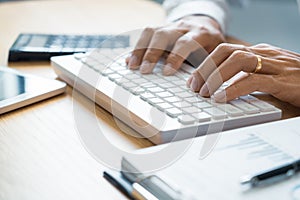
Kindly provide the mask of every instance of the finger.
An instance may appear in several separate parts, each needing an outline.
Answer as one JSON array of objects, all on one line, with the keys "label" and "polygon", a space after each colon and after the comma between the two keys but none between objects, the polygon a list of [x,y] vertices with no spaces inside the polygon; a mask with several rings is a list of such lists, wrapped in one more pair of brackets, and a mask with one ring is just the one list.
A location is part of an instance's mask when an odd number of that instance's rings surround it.
[{"label": "finger", "polygon": [[[217,69],[219,65],[225,61],[233,52],[237,50],[241,50],[248,51],[246,46],[240,45],[239,45],[231,44],[224,43],[219,45],[216,48],[203,62],[193,73],[192,75],[194,78],[190,85],[194,85],[199,87],[195,88],[191,87],[193,91],[199,91],[200,89],[203,85],[212,72]],[[193,83],[194,80],[194,82],[198,82],[197,83]],[[194,77],[199,77],[197,78]]]},{"label": "finger", "polygon": [[187,88],[188,86],[189,88],[192,81],[193,77],[191,76],[190,76],[187,81],[186,84]]},{"label": "finger", "polygon": [[273,57],[273,58],[277,57],[281,55],[289,56],[298,59],[300,56],[300,54],[295,52],[294,52],[284,49],[267,44],[262,43],[250,47],[251,50],[256,53],[263,56],[268,57]]},{"label": "finger", "polygon": [[154,28],[145,28],[142,33],[129,59],[128,60],[128,67],[131,69],[138,69],[142,61],[143,57],[150,42],[155,30]]},{"label": "finger", "polygon": [[225,89],[215,94],[214,97],[215,101],[221,103],[230,101],[237,98],[237,97],[249,94],[256,91],[265,92],[271,94],[277,93],[276,92],[276,82],[273,77],[272,75],[258,74],[249,74],[248,76],[241,79]]},{"label": "finger", "polygon": [[128,65],[130,60],[130,57],[132,56],[127,56],[129,57],[126,57],[125,61],[126,65]]},{"label": "finger", "polygon": [[164,75],[171,75],[175,73],[181,66],[191,53],[197,51],[195,50],[199,50],[201,54],[206,55],[207,55],[206,51],[204,49],[201,44],[201,42],[198,42],[197,39],[202,37],[201,33],[197,32],[188,32],[177,40],[173,48],[166,61],[166,65],[163,70]]},{"label": "finger", "polygon": [[[238,50],[233,52],[231,56],[226,59],[209,77],[206,82],[202,87],[200,91],[200,96],[210,96],[226,81],[227,81],[236,75],[241,72],[245,72],[250,73],[255,71],[258,64],[258,60],[257,56],[253,53]],[[262,67],[258,73],[265,74],[271,74],[275,75],[280,73],[282,71],[278,61],[260,56]]]},{"label": "finger", "polygon": [[140,69],[141,73],[151,73],[156,64],[163,54],[171,42],[170,39],[171,35],[177,34],[179,34],[175,32],[165,28],[163,29],[156,30],[147,49],[144,55],[142,63]]}]

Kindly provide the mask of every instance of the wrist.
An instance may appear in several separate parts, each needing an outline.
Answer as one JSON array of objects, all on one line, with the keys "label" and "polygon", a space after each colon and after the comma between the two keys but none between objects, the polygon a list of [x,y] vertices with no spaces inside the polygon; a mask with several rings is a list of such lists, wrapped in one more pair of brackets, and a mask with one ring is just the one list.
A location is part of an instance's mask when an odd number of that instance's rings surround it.
[{"label": "wrist", "polygon": [[204,25],[209,26],[214,29],[220,31],[221,34],[223,34],[222,28],[221,27],[219,23],[213,17],[205,15],[199,14],[193,14],[195,15],[190,15],[182,17],[180,20],[186,20],[190,21],[190,20],[199,24],[200,25]]}]

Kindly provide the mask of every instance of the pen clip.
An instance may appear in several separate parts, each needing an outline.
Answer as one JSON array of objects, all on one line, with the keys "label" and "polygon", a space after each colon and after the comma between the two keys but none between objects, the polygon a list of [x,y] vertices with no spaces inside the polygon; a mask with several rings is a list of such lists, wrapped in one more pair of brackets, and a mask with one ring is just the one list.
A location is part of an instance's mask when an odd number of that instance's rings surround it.
[{"label": "pen clip", "polygon": [[147,190],[159,199],[173,200],[176,199],[182,195],[180,191],[176,190],[158,176],[154,175],[150,175],[150,176],[145,177],[137,181],[137,183],[144,187]]}]

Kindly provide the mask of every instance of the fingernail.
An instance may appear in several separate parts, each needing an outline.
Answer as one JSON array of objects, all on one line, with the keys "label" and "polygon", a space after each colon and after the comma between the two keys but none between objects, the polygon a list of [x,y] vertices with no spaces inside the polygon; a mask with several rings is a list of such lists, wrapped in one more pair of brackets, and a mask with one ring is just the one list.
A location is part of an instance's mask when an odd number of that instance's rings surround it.
[{"label": "fingernail", "polygon": [[140,72],[143,73],[150,73],[151,68],[150,63],[150,62],[146,60],[144,61],[143,61],[140,68]]},{"label": "fingernail", "polygon": [[131,56],[127,56],[129,57],[126,57],[125,62],[127,66],[129,63],[129,59],[130,61]]},{"label": "fingernail", "polygon": [[209,92],[207,84],[205,83],[202,87],[199,93],[201,96],[208,96],[209,94]]},{"label": "fingernail", "polygon": [[172,66],[174,66],[170,63],[168,63],[168,65],[167,63],[163,69],[163,73],[165,76],[169,76],[174,74],[176,71]]},{"label": "fingernail", "polygon": [[199,84],[198,80],[194,77],[193,76],[191,83],[191,89],[196,92],[197,91],[199,90]]},{"label": "fingernail", "polygon": [[190,76],[186,83],[186,87],[189,88],[190,88],[191,83],[193,78],[193,76]]},{"label": "fingernail", "polygon": [[137,56],[134,55],[130,57],[128,65],[130,69],[136,68],[135,67],[138,65],[137,60],[138,62]]},{"label": "fingernail", "polygon": [[215,92],[214,97],[215,101],[220,102],[226,102],[226,91],[224,90],[221,91],[216,93]]}]

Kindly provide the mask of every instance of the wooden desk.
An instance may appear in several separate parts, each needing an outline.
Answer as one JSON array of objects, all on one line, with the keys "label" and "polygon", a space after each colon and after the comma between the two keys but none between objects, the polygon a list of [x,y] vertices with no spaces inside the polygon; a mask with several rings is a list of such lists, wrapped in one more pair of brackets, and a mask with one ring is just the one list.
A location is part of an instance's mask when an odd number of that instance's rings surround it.
[{"label": "wooden desk", "polygon": [[[72,90],[69,86],[66,93],[51,99],[0,116],[0,199],[10,200],[23,199],[37,200],[44,199],[120,199],[125,198],[101,177],[101,172],[105,167],[94,160],[81,144],[76,132],[75,123],[73,118],[72,95]],[[49,33],[84,33],[93,34],[118,33],[144,27],[146,25],[160,25],[164,19],[164,12],[159,6],[148,1],[136,0],[112,0],[78,1],[64,0],[62,1],[35,1],[0,3],[0,65],[6,65],[8,49],[20,32]],[[130,150],[153,145],[147,140],[130,137],[117,128],[111,115],[98,106],[96,111],[99,124],[117,147]],[[47,61],[46,63],[27,63],[7,64],[11,67],[24,71],[51,78],[57,77]],[[281,102],[269,96],[262,96],[262,98],[276,105],[284,111],[284,119],[299,115],[300,109]],[[76,101],[80,103],[83,112],[88,112],[90,101],[81,95]],[[231,39],[232,43],[238,41]]]}]

